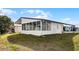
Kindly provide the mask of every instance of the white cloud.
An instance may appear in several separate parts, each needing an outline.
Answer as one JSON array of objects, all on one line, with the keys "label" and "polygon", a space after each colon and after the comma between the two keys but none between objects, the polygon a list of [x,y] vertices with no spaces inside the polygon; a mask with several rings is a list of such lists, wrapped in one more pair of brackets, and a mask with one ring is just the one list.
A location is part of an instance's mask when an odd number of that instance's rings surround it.
[{"label": "white cloud", "polygon": [[27,12],[31,14],[35,13],[34,12],[34,10],[28,10]]},{"label": "white cloud", "polygon": [[20,12],[22,13],[20,14],[30,13],[28,14],[33,14],[34,12],[34,10],[25,10]]},{"label": "white cloud", "polygon": [[66,23],[73,24],[72,18],[68,18],[70,17],[61,19],[62,22]]},{"label": "white cloud", "polygon": [[[37,9],[36,10],[26,10],[21,12],[21,14],[25,14],[24,16],[26,16],[26,17],[34,17],[34,18],[44,18],[44,19],[49,19],[50,17],[52,17],[51,13],[49,11],[46,12],[45,11]],[[29,14],[29,16],[27,16]],[[26,14],[27,14],[27,15]]]},{"label": "white cloud", "polygon": [[43,18],[48,19],[49,17],[49,16],[46,11],[46,14],[45,12],[40,10],[36,10],[36,14],[39,14],[33,17],[38,18]]},{"label": "white cloud", "polygon": [[6,9],[0,8],[0,15],[9,15],[16,14],[16,11],[14,11],[10,9]]},{"label": "white cloud", "polygon": [[67,21],[71,20],[71,18],[65,18],[62,20]]}]

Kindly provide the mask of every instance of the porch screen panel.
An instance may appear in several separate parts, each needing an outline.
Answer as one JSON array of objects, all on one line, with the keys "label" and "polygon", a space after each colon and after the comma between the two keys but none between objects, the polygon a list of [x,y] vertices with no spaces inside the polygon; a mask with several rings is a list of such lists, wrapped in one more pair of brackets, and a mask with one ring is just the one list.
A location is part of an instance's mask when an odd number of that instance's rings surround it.
[{"label": "porch screen panel", "polygon": [[42,24],[42,30],[47,30],[45,31],[51,30],[51,22],[47,21],[43,21]]},{"label": "porch screen panel", "polygon": [[22,24],[22,30],[26,30],[25,24]]}]

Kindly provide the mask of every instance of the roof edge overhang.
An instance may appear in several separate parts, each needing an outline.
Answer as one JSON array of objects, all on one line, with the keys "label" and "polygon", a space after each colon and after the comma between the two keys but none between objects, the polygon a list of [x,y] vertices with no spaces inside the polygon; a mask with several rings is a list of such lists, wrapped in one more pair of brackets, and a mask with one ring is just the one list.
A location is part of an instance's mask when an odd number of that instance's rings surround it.
[{"label": "roof edge overhang", "polygon": [[20,17],[15,23],[19,20],[23,19],[21,18],[25,19],[29,19],[40,20],[44,20],[56,23],[58,23],[66,25],[72,25],[75,26],[73,24],[69,24],[61,22],[54,21],[46,19],[40,18],[34,18],[30,17],[32,18],[28,17]]}]

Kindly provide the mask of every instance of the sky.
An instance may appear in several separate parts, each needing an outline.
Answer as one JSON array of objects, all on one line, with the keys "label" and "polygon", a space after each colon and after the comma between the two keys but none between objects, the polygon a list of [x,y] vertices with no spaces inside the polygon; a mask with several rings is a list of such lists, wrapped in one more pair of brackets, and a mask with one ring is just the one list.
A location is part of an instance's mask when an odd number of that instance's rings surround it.
[{"label": "sky", "polygon": [[11,20],[15,22],[17,20],[21,17],[29,17],[38,18],[42,18],[51,20],[55,21],[62,22],[70,24],[74,24],[78,25],[79,23],[79,8],[0,8],[0,15],[6,15],[11,18]]}]

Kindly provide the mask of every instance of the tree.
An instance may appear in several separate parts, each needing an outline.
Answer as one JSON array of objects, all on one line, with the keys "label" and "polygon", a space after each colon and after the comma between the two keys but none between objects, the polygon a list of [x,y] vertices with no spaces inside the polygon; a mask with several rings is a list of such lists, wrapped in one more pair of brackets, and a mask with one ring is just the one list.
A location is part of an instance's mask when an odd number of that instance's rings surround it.
[{"label": "tree", "polygon": [[3,33],[9,32],[7,31],[9,30],[12,23],[11,18],[10,18],[6,16],[0,16],[0,31],[1,35]]}]

